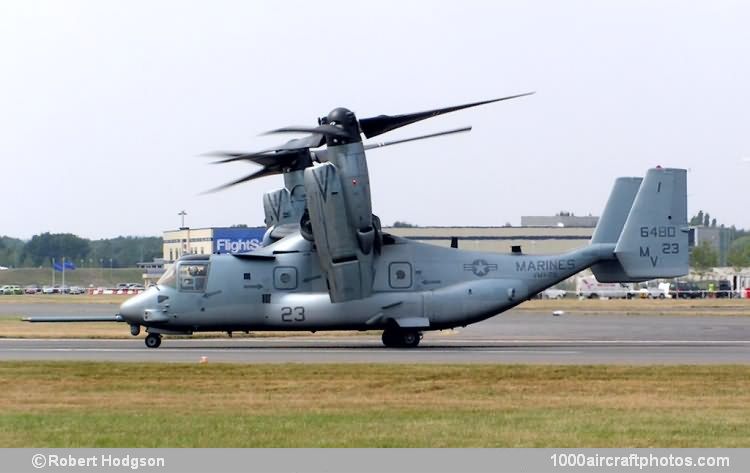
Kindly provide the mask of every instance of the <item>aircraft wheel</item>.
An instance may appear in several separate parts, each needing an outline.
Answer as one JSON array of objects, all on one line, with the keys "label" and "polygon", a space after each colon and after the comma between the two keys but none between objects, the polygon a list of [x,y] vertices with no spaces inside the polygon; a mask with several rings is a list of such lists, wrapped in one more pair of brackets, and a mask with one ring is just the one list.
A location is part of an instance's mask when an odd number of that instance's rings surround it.
[{"label": "aircraft wheel", "polygon": [[417,331],[408,330],[402,332],[400,338],[401,346],[410,348],[418,346],[418,345],[421,340],[421,333]]},{"label": "aircraft wheel", "polygon": [[398,339],[398,334],[393,332],[389,330],[385,330],[382,335],[381,339],[383,344],[387,347],[395,347],[399,346]]},{"label": "aircraft wheel", "polygon": [[145,339],[145,343],[148,348],[157,348],[160,346],[161,342],[161,335],[154,333],[150,333]]}]

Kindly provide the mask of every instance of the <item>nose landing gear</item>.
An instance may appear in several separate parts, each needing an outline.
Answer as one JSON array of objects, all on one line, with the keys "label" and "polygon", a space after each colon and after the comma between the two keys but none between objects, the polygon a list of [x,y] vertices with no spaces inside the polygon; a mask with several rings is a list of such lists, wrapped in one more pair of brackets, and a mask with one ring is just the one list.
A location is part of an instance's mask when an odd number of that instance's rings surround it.
[{"label": "nose landing gear", "polygon": [[160,334],[156,333],[149,333],[145,339],[145,343],[148,348],[157,348],[160,346],[162,337]]}]

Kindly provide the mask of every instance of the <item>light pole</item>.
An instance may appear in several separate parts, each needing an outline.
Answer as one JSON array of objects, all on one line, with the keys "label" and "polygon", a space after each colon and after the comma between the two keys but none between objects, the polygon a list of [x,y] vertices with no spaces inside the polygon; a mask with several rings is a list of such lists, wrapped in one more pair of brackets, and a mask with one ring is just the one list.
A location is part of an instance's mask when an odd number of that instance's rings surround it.
[{"label": "light pole", "polygon": [[191,253],[190,236],[190,232],[189,228],[185,226],[185,217],[187,214],[186,210],[183,210],[177,214],[181,217],[181,225],[180,230],[183,231],[187,231],[187,245],[185,249],[184,253]]}]

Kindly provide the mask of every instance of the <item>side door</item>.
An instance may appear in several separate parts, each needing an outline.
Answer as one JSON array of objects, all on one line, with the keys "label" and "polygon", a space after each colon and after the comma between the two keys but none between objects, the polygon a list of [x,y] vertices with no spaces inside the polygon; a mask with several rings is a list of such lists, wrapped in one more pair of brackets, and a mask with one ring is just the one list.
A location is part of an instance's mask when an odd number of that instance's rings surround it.
[{"label": "side door", "polygon": [[179,296],[170,301],[169,313],[174,321],[178,323],[193,323],[201,325],[201,322],[205,322],[201,316],[205,311],[204,303],[210,265],[209,260],[199,260],[197,261],[178,261],[176,271],[176,288],[179,292]]}]

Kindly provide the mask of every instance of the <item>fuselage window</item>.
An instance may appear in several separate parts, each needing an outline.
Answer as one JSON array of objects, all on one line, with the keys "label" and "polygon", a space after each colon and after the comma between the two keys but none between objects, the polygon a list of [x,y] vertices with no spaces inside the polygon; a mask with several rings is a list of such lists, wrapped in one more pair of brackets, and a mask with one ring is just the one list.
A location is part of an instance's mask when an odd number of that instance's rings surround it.
[{"label": "fuselage window", "polygon": [[168,268],[168,269],[161,277],[157,282],[157,286],[158,285],[166,286],[174,288],[175,286],[175,266],[173,265]]},{"label": "fuselage window", "polygon": [[208,263],[187,262],[179,264],[178,276],[179,278],[180,290],[185,291],[192,291],[201,292],[205,291],[208,274]]}]

